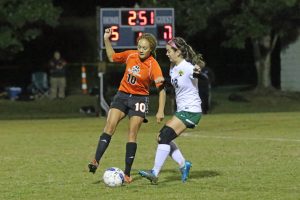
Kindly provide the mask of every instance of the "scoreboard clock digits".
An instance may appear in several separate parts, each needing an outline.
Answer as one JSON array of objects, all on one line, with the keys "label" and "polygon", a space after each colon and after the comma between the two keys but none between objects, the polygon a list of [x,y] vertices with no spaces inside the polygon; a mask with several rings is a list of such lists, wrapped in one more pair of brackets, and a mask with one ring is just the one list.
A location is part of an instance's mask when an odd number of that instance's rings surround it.
[{"label": "scoreboard clock digits", "polygon": [[104,49],[103,35],[105,29],[111,27],[112,29],[112,34],[110,38],[113,48],[136,48],[136,40],[143,32],[152,33],[156,38],[158,42],[158,48],[165,48],[166,42],[173,38],[175,33],[174,26],[174,8],[141,8],[137,9],[127,8],[104,8],[98,10],[99,16],[98,18],[100,27],[98,35],[100,43],[100,49]]},{"label": "scoreboard clock digits", "polygon": [[122,19],[121,24],[124,25],[135,26],[139,25],[141,26],[154,25],[155,14],[154,10],[123,10],[122,12],[121,10],[121,15]]}]

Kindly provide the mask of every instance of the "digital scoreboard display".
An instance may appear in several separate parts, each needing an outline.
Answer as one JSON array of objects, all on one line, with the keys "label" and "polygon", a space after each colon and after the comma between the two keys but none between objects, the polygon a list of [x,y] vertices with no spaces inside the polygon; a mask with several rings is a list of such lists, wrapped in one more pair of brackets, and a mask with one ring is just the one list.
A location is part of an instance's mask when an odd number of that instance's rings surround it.
[{"label": "digital scoreboard display", "polygon": [[100,49],[105,49],[103,38],[104,33],[105,29],[111,27],[112,29],[112,35],[110,39],[113,48],[122,49],[136,48],[137,43],[137,39],[143,32],[152,33],[156,37],[158,44],[157,48],[165,48],[166,43],[173,37],[175,33],[174,18],[174,8],[102,8],[98,10],[99,11],[98,20],[100,26],[99,37],[100,45]]}]

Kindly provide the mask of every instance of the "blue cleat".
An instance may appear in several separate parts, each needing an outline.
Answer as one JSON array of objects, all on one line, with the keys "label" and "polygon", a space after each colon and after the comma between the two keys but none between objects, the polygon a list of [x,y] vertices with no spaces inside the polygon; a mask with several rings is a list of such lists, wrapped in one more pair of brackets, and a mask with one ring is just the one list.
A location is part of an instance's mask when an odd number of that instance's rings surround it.
[{"label": "blue cleat", "polygon": [[150,179],[151,184],[157,184],[158,180],[158,177],[153,174],[153,170],[146,171],[141,170],[139,171],[139,175],[141,175],[143,177],[148,179],[149,181]]},{"label": "blue cleat", "polygon": [[182,173],[181,178],[182,182],[186,182],[189,176],[189,172],[191,167],[192,167],[192,163],[188,161],[185,161],[185,165],[181,168],[180,169],[181,175]]}]

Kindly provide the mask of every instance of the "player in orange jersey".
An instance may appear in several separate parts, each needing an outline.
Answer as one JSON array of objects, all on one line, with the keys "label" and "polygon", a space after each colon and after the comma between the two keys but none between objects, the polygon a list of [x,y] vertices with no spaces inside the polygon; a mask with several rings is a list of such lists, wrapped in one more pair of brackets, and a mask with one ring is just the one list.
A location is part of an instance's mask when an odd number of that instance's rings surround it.
[{"label": "player in orange jersey", "polygon": [[144,120],[146,120],[146,115],[148,108],[150,83],[154,82],[159,92],[159,104],[156,116],[157,122],[161,122],[164,117],[164,110],[166,95],[163,85],[164,80],[161,69],[158,63],[155,59],[155,52],[157,44],[155,37],[151,34],[145,33],[138,38],[137,50],[128,50],[120,53],[116,53],[113,48],[109,39],[112,33],[111,28],[105,29],[104,40],[107,56],[110,62],[126,63],[126,68],[117,93],[114,97],[109,110],[107,120],[102,134],[99,140],[94,160],[88,165],[90,172],[95,173],[101,158],[107,148],[119,122],[127,115],[129,116],[129,120],[128,141],[126,145],[125,166],[125,182],[129,183],[132,182],[132,177],[129,176],[137,148],[137,134],[140,127]]}]

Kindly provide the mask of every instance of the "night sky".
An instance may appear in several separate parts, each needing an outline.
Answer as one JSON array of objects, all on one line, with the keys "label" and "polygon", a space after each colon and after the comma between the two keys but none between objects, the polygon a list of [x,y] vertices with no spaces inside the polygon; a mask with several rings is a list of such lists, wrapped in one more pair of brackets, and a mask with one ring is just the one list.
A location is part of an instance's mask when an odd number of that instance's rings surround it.
[{"label": "night sky", "polygon": [[136,4],[134,3],[139,3],[142,1],[138,0],[84,0],[86,1],[80,0],[54,0],[54,5],[57,6],[62,7],[64,11],[63,12],[62,17],[67,16],[80,16],[78,17],[94,16],[95,14],[95,9],[97,6],[104,7],[132,7]]},{"label": "night sky", "polygon": [[[97,47],[96,27],[95,23],[96,7],[133,7],[136,3],[140,4],[142,0],[80,0],[53,0],[54,5],[62,8],[62,12],[59,26],[55,28],[46,28],[41,36],[35,40],[25,44],[25,50],[16,56],[10,65],[18,66],[17,71],[22,76],[18,76],[15,72],[13,77],[6,76],[13,73],[9,69],[6,74],[2,71],[0,75],[0,87],[2,82],[9,85],[9,82],[26,83],[30,82],[30,75],[33,71],[45,68],[54,50],[60,50],[64,58],[71,63],[95,62],[98,55]],[[197,38],[188,41],[195,50],[203,53],[206,63],[215,71],[218,83],[227,83],[229,79],[235,83],[248,82],[252,83],[255,73],[254,68],[248,67],[246,71],[240,66],[252,64],[251,49],[242,50],[228,49],[221,48],[218,39],[206,40]],[[180,34],[180,30],[176,30],[176,36],[185,37]],[[87,27],[83,24],[92,24]],[[165,57],[163,52],[160,58]],[[86,18],[91,18],[89,23]],[[233,81],[231,77],[237,77]],[[79,20],[78,24],[75,20]],[[227,71],[231,69],[230,73]]]}]

